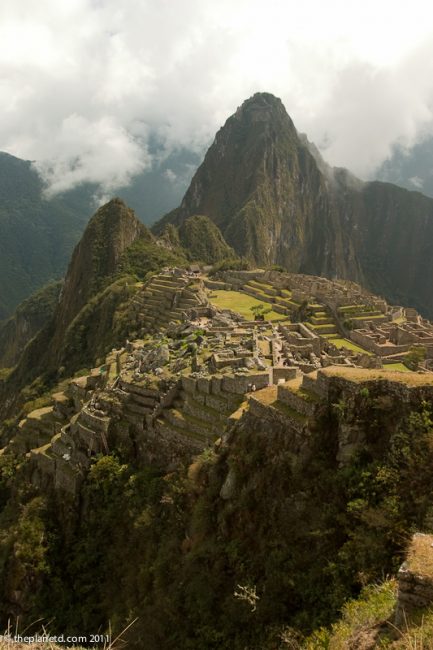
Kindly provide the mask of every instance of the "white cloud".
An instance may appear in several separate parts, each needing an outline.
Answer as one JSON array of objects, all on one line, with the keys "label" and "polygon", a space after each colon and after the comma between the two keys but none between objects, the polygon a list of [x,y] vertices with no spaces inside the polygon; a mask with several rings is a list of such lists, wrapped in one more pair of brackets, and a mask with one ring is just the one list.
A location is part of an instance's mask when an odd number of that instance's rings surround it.
[{"label": "white cloud", "polygon": [[177,174],[171,169],[169,168],[165,170],[164,175],[172,184],[174,184],[178,181],[178,177]]},{"label": "white cloud", "polygon": [[91,122],[82,116],[74,114],[64,119],[55,139],[46,143],[46,158],[35,163],[36,168],[46,180],[48,185],[47,194],[51,195],[61,192],[86,181],[100,185],[105,192],[128,184],[130,178],[151,165],[144,146],[140,146],[126,131],[107,117]]},{"label": "white cloud", "polygon": [[417,176],[412,176],[414,177],[409,178],[409,180],[413,186],[417,189],[422,189],[424,184],[422,179],[421,178]]},{"label": "white cloud", "polygon": [[389,154],[392,143],[398,141],[407,146],[431,129],[433,98],[433,7],[423,0],[412,0],[410,7],[389,1],[309,0],[301,4],[292,0],[178,0],[69,0],[63,3],[56,0],[6,0],[0,7],[0,99],[3,111],[0,126],[0,148],[23,158],[35,159],[53,194],[90,179],[99,184],[104,195],[150,165],[147,143],[150,132],[164,139],[167,151],[183,145],[201,151],[221,124],[245,98],[258,90],[272,91],[282,98],[298,129],[325,148],[325,157],[331,164],[347,166],[365,178]]}]

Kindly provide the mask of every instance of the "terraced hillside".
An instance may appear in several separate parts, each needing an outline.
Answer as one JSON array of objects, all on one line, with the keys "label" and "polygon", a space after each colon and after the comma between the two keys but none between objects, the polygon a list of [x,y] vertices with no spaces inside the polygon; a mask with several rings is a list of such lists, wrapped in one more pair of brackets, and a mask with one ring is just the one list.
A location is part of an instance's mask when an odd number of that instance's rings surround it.
[{"label": "terraced hillside", "polygon": [[[210,277],[204,270],[167,267],[133,286],[122,304],[122,317],[127,326],[122,344],[105,351],[92,368],[62,379],[2,425],[0,549],[9,560],[0,566],[0,617],[53,615],[62,629],[72,629],[78,619],[86,633],[96,620],[102,630],[110,619],[121,629],[138,616],[134,634],[127,639],[132,648],[183,646],[197,626],[195,603],[200,603],[201,627],[190,647],[211,647],[218,628],[231,649],[247,647],[252,633],[262,648],[272,648],[272,634],[285,623],[309,633],[309,626],[332,622],[344,600],[356,589],[359,572],[366,571],[374,580],[383,569],[394,571],[403,554],[401,518],[407,517],[408,526],[429,521],[410,461],[400,483],[393,484],[393,463],[399,463],[400,445],[415,455],[422,468],[431,461],[426,437],[430,419],[427,405],[433,397],[433,327],[413,310],[392,306],[355,285],[275,271],[224,271]],[[259,620],[233,595],[242,586],[252,595],[257,584]],[[355,493],[351,479],[364,469],[374,478],[363,483],[362,498]],[[392,490],[397,491],[405,509],[394,520]],[[409,484],[415,487],[415,505],[403,499]],[[105,565],[96,581],[94,553]],[[250,307],[262,305],[272,311],[254,314]],[[93,611],[92,623],[81,618],[82,611]],[[279,593],[280,613],[275,615],[275,591]],[[29,551],[28,530],[36,531]],[[168,620],[161,617],[167,606],[171,610]],[[408,369],[417,356],[416,373]],[[332,587],[325,585],[324,565]],[[408,427],[419,432],[407,438]],[[363,550],[374,547],[373,556]]]}]

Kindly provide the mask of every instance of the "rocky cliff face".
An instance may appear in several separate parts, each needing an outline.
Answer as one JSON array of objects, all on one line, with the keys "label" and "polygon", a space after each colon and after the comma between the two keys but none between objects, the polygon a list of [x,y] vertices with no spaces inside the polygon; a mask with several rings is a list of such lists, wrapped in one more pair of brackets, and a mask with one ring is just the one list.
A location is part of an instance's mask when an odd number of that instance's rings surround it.
[{"label": "rocky cliff face", "polygon": [[126,206],[120,199],[113,199],[99,209],[90,221],[80,241],[74,250],[65,280],[64,288],[58,312],[56,316],[60,328],[67,326],[87,302],[92,295],[96,294],[101,287],[104,280],[114,272],[125,250],[138,238],[151,239],[151,235],[145,226],[139,222],[133,211]]},{"label": "rocky cliff face", "polygon": [[113,336],[113,320],[120,304],[130,296],[134,281],[119,280],[116,274],[124,260],[124,254],[134,242],[152,243],[154,239],[145,226],[139,222],[134,213],[120,199],[114,199],[98,210],[89,223],[73,254],[58,302],[52,315],[25,349],[19,362],[7,381],[1,387],[0,411],[4,416],[20,398],[18,393],[22,387],[37,377],[56,376],[67,368],[84,367],[90,358],[94,361],[99,350],[108,348]]},{"label": "rocky cliff face", "polygon": [[23,350],[27,344],[52,318],[57,307],[59,296],[63,283],[59,281],[48,285],[37,292],[22,303],[11,317],[0,326],[0,368],[10,368],[16,364]]},{"label": "rocky cliff face", "polygon": [[[431,519],[432,472],[433,453],[430,404],[433,394],[432,376],[415,374],[408,381],[402,373],[372,372],[354,368],[328,368],[278,386],[271,386],[245,395],[248,378],[183,376],[177,387],[156,376],[150,384],[136,375],[137,363],[155,367],[163,357],[157,331],[141,350],[141,342],[106,356],[107,373],[74,378],[52,395],[52,405],[30,412],[1,456],[0,549],[7,561],[0,562],[0,616],[33,619],[52,616],[57,629],[71,630],[79,624],[84,634],[112,619],[120,629],[132,618],[139,617],[127,639],[130,648],[219,648],[263,650],[286,647],[277,643],[285,631],[298,629],[298,637],[335,620],[344,600],[356,594],[361,584],[397,570],[407,529],[428,524]],[[173,276],[158,277],[144,289],[143,303],[150,328],[154,309],[148,301],[154,291],[179,295],[187,302],[190,289]],[[177,355],[175,339],[183,333],[183,327],[170,328],[173,337],[167,364]],[[185,464],[171,462],[181,450]],[[319,648],[319,643],[292,647]],[[205,444],[220,435],[214,447]],[[328,647],[362,647],[342,644]]]},{"label": "rocky cliff face", "polygon": [[220,130],[196,174],[179,208],[166,216],[155,228],[160,232],[166,223],[181,225],[189,217],[196,214],[208,216],[220,229],[227,242],[240,254],[246,256],[259,265],[280,264],[289,270],[355,280],[392,300],[416,307],[428,315],[433,313],[433,295],[430,291],[430,281],[433,277],[433,258],[428,252],[428,242],[433,241],[433,201],[418,193],[407,191],[387,183],[363,183],[344,170],[327,166],[304,136],[298,134],[281,101],[270,94],[258,93],[245,102]]}]

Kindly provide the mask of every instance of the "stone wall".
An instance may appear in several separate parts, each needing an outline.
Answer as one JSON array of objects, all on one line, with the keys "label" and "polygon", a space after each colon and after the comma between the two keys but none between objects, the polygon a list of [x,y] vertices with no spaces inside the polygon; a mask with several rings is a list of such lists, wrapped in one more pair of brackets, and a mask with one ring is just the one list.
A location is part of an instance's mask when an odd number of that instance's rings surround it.
[{"label": "stone wall", "polygon": [[286,381],[292,379],[293,379],[297,376],[297,372],[296,368],[292,367],[272,367],[272,383],[276,385],[282,380]]},{"label": "stone wall", "polygon": [[402,354],[408,351],[411,346],[408,344],[403,344],[397,345],[388,341],[382,344],[377,343],[371,335],[370,337],[368,330],[354,330],[350,332],[349,336],[352,341],[365,349],[382,357],[397,354]]}]

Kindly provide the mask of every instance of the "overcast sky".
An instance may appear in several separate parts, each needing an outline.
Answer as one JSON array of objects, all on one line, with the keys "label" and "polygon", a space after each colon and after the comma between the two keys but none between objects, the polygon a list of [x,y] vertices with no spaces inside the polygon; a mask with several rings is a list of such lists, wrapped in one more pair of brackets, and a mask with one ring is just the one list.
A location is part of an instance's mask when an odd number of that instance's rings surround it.
[{"label": "overcast sky", "polygon": [[3,0],[0,5],[0,92],[2,112],[0,123],[0,149],[26,159],[35,159],[53,191],[61,191],[88,179],[102,184],[104,190],[127,183],[132,176],[153,164],[146,147],[150,133],[157,132],[168,152],[182,145],[201,151],[217,130],[242,101],[256,91],[269,91],[281,97],[298,130],[306,133],[321,149],[328,163],[346,167],[366,179],[387,156],[394,141],[409,145],[433,130],[433,5],[428,1],[352,0],[98,0]]}]

